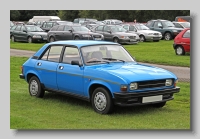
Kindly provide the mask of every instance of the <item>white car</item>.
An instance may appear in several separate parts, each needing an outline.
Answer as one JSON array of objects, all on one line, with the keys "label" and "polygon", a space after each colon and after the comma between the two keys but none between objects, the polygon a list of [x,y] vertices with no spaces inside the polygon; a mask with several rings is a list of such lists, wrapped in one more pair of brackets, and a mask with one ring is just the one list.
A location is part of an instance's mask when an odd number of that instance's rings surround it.
[{"label": "white car", "polygon": [[143,24],[138,23],[134,24],[130,24],[128,23],[126,24],[122,24],[123,28],[127,30],[127,32],[130,32],[135,33],[140,37],[140,41],[142,42],[147,41],[153,41],[157,42],[162,38],[162,34],[161,33],[157,31],[151,30],[149,28]]},{"label": "white car", "polygon": [[177,22],[173,21],[173,24],[176,26],[174,27],[180,28],[184,28],[182,29],[189,28],[190,28],[190,22]]}]

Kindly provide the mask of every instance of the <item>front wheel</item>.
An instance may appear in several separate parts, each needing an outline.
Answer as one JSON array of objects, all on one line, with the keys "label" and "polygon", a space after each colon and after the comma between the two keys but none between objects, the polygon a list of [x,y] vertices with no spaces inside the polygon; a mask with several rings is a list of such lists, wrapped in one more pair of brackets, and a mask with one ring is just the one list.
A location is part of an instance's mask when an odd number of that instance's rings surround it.
[{"label": "front wheel", "polygon": [[42,89],[41,84],[39,80],[36,76],[35,76],[31,77],[31,79],[29,81],[29,92],[31,96],[35,96],[39,98],[42,98],[44,96],[44,92],[45,92],[43,88]]},{"label": "front wheel", "polygon": [[28,43],[32,43],[32,38],[30,37],[28,37]]},{"label": "front wheel", "polygon": [[118,43],[119,43],[119,39],[117,38],[115,38],[114,37],[113,42]]},{"label": "front wheel", "polygon": [[81,39],[77,36],[73,39],[75,40],[79,40]]},{"label": "front wheel", "polygon": [[175,50],[176,55],[185,55],[185,52],[182,46],[177,46]]},{"label": "front wheel", "polygon": [[95,89],[92,95],[92,106],[94,110],[98,113],[103,114],[107,114],[112,112],[113,108],[113,102],[109,92],[104,88],[100,87],[96,89]]},{"label": "front wheel", "polygon": [[140,37],[140,42],[145,42],[145,37],[142,35],[138,37]]},{"label": "front wheel", "polygon": [[49,42],[54,42],[55,41],[54,37],[50,37]]},{"label": "front wheel", "polygon": [[11,41],[14,42],[15,42],[15,40],[14,36],[11,36]]},{"label": "front wheel", "polygon": [[172,38],[172,37],[171,33],[167,32],[166,34],[165,32],[164,39],[167,40],[171,40]]}]

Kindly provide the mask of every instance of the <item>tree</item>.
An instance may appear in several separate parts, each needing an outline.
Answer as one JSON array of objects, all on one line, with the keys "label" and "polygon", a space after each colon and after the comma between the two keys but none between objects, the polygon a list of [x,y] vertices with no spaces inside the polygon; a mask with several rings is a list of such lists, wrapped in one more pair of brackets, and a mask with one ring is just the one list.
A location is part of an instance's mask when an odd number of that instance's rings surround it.
[{"label": "tree", "polygon": [[17,10],[11,10],[10,13],[10,21],[18,21],[20,18],[20,12]]}]

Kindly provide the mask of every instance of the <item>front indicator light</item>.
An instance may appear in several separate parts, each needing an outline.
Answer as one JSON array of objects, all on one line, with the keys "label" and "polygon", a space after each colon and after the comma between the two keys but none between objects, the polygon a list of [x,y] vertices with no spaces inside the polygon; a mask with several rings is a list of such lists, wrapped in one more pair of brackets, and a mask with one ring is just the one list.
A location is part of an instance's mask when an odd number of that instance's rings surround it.
[{"label": "front indicator light", "polygon": [[122,92],[127,91],[127,86],[125,85],[121,85],[120,87],[120,91],[124,91]]}]

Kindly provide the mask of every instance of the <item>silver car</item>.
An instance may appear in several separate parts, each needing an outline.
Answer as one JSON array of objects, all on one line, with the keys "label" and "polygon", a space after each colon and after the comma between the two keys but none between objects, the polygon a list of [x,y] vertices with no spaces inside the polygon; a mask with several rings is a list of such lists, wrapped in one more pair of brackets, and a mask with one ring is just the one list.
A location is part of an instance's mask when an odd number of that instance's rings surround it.
[{"label": "silver car", "polygon": [[153,41],[157,42],[162,38],[162,34],[160,32],[151,30],[146,26],[143,24],[139,24],[140,23],[136,24],[122,24],[123,28],[127,30],[127,32],[139,34],[137,35],[140,37],[140,41],[142,42],[147,41]]}]

